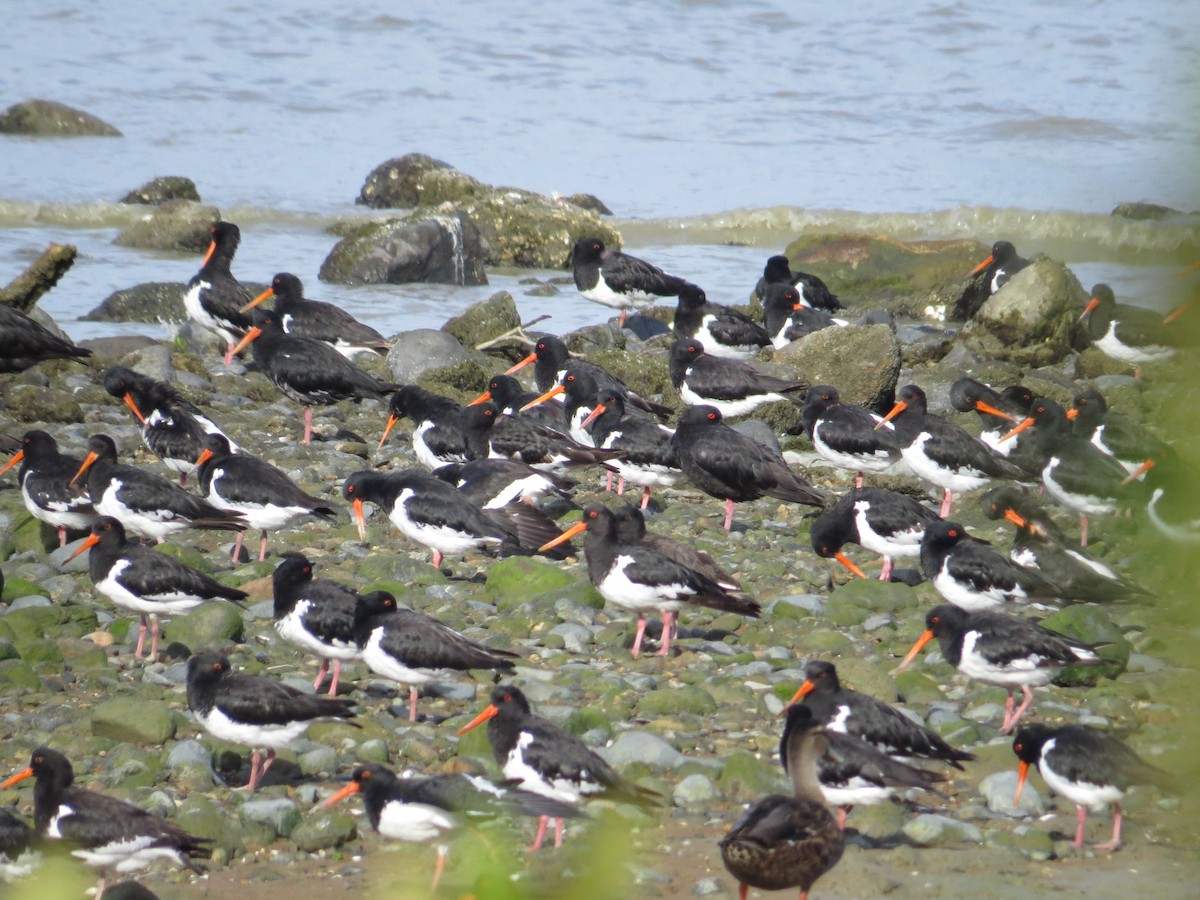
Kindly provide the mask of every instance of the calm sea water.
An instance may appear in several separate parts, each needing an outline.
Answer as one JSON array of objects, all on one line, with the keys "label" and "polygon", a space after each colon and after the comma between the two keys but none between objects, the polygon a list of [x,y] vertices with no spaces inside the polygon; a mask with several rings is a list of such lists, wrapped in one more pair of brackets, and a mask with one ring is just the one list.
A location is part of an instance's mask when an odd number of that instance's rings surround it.
[{"label": "calm sea water", "polygon": [[349,289],[317,283],[315,272],[334,241],[323,229],[336,217],[358,214],[352,203],[367,172],[382,160],[410,151],[428,152],[485,181],[548,192],[592,191],[615,210],[630,249],[704,285],[714,299],[737,300],[753,285],[764,259],[803,230],[860,230],[908,237],[1010,238],[1023,253],[1046,252],[1069,261],[1084,283],[1111,280],[1124,300],[1165,306],[1179,265],[1200,254],[1195,220],[1132,224],[1106,215],[1121,200],[1149,200],[1184,210],[1200,209],[1197,177],[1200,5],[1192,0],[1016,0],[1002,4],[862,2],[840,6],[773,0],[628,0],[519,10],[507,3],[243,4],[51,3],[11,4],[0,41],[3,104],[35,96],[66,101],[118,125],[124,139],[46,140],[0,137],[0,281],[16,273],[50,240],[77,243],[83,258],[43,305],[76,337],[155,328],[71,322],[113,290],[147,280],[185,280],[197,268],[195,258],[122,250],[110,241],[131,214],[111,202],[155,174],[184,174],[245,233],[234,272],[262,282],[281,269],[299,273],[314,297],[337,300],[386,331],[434,324],[499,286],[513,290],[525,315],[555,314],[546,327],[561,331],[600,317],[602,310],[567,293],[547,301],[526,297],[515,275],[497,274],[487,289],[418,286]]}]

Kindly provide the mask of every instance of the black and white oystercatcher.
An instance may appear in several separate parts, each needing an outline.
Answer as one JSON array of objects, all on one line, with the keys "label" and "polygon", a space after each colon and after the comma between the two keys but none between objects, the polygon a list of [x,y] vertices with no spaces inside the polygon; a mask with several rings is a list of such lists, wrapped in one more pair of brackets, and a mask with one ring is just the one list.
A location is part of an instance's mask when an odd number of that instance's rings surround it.
[{"label": "black and white oystercatcher", "polygon": [[709,302],[704,291],[696,285],[688,284],[679,292],[672,330],[679,341],[696,340],[702,343],[713,356],[739,360],[747,359],[772,342],[764,328],[745,315],[727,306]]},{"label": "black and white oystercatcher", "polygon": [[492,401],[502,415],[518,415],[532,419],[543,425],[560,430],[568,427],[561,398],[555,398],[554,402],[548,402],[532,405],[542,391],[527,391],[517,378],[504,374],[498,374],[491,378],[486,391],[471,401],[470,406]]},{"label": "black and white oystercatcher", "polygon": [[333,581],[313,578],[313,564],[302,553],[288,552],[273,573],[273,617],[276,630],[283,639],[322,659],[313,687],[319,689],[332,663],[332,674],[328,696],[336,696],[343,662],[360,658],[360,652],[354,637],[355,611],[359,595],[357,591]]},{"label": "black and white oystercatcher", "polygon": [[843,833],[825,804],[818,778],[819,761],[826,750],[827,742],[818,722],[804,705],[790,708],[780,751],[793,784],[793,796],[771,795],[755,803],[735,823],[719,843],[724,865],[739,883],[739,900],[746,900],[750,887],[769,891],[800,888],[799,900],[806,900],[813,884],[840,860],[844,849]]},{"label": "black and white oystercatcher", "polygon": [[815,519],[810,528],[810,541],[815,552],[823,558],[833,558],[860,577],[867,577],[840,549],[847,543],[855,543],[883,557],[884,562],[878,580],[887,581],[891,579],[895,558],[919,556],[926,529],[939,519],[937,513],[909,496],[878,488],[858,488],[845,494],[832,506]]},{"label": "black and white oystercatcher", "polygon": [[304,444],[310,443],[312,435],[312,409],[313,405],[328,406],[347,399],[358,402],[365,398],[382,399],[397,389],[399,385],[383,383],[353,364],[326,343],[312,338],[288,334],[283,331],[280,318],[276,313],[255,309],[250,312],[251,326],[234,350],[238,351],[252,343],[254,363],[272,383],[288,398],[305,406]]},{"label": "black and white oystercatcher", "polygon": [[926,577],[946,600],[970,612],[996,609],[1027,601],[1056,601],[1062,596],[1057,586],[1035,571],[1019,565],[969,534],[961,524],[944,520],[931,523],[926,529],[920,552],[922,568]]},{"label": "black and white oystercatcher", "polygon": [[882,418],[864,407],[843,403],[837,389],[829,385],[815,385],[807,390],[803,412],[803,425],[815,449],[820,456],[841,469],[856,472],[855,488],[861,488],[864,471],[883,472],[891,468],[901,457],[901,447],[893,428],[876,428]]},{"label": "black and white oystercatcher", "polygon": [[0,303],[0,373],[20,372],[47,359],[63,358],[80,361],[93,355],[91,350],[79,347],[59,337],[25,314],[6,303]]},{"label": "black and white oystercatcher", "polygon": [[[926,616],[926,629],[895,671],[903,670],[932,639],[938,639],[945,660],[969,678],[1004,687],[1008,693],[1000,733],[1008,734],[1033,702],[1032,688],[1046,685],[1064,668],[1071,666],[1091,666],[1105,663],[1093,648],[1019,617],[995,612],[969,612],[952,604],[943,604],[929,611]],[[1019,687],[1025,696],[1022,704],[1014,710],[1014,694]]]},{"label": "black and white oystercatcher", "polygon": [[[496,761],[505,776],[524,790],[575,806],[589,797],[603,797],[648,807],[659,805],[660,795],[625,780],[604,760],[577,738],[544,719],[533,714],[526,696],[514,685],[499,685],[492,691],[489,705],[469,723],[458,730],[459,736],[487,721],[487,735]],[[532,850],[541,849],[550,815],[542,815]],[[553,816],[555,820],[555,846],[561,846],[563,833],[563,816]]]},{"label": "black and white oystercatcher", "polygon": [[96,517],[91,497],[83,486],[74,483],[74,477],[82,464],[81,459],[60,453],[55,439],[47,432],[40,430],[30,430],[23,436],[20,448],[0,470],[0,475],[19,463],[18,479],[23,503],[32,516],[58,530],[59,546],[65,546],[68,530],[89,530]]},{"label": "black and white oystercatcher", "polygon": [[638,656],[645,630],[647,613],[660,612],[663,618],[662,645],[657,655],[669,655],[676,613],[690,604],[756,617],[761,614],[761,606],[749,597],[733,594],[712,579],[640,543],[623,543],[620,539],[614,514],[606,507],[594,504],[584,507],[580,522],[563,532],[561,536],[542,548],[547,549],[585,531],[584,551],[586,555],[589,578],[602,596],[613,605],[637,613],[637,628],[632,650],[633,658]]},{"label": "black and white oystercatcher", "polygon": [[795,287],[781,284],[767,287],[763,300],[765,329],[774,348],[780,349],[790,343],[816,331],[846,324],[845,320],[833,318],[829,313],[805,305],[800,293]]},{"label": "black and white oystercatcher", "polygon": [[734,593],[743,592],[742,586],[735,577],[724,569],[708,554],[680,541],[647,530],[644,517],[640,508],[632,506],[619,507],[613,511],[617,524],[618,537],[621,544],[640,544],[711,580],[727,591]]},{"label": "black and white oystercatcher", "polygon": [[470,457],[467,450],[466,432],[462,425],[462,406],[455,401],[414,384],[401,386],[389,400],[389,418],[377,448],[382,448],[395,425],[405,417],[413,422],[412,446],[414,454],[421,463],[432,470],[446,464],[467,461]]},{"label": "black and white oystercatcher", "polygon": [[159,632],[158,615],[182,615],[204,602],[221,599],[238,604],[247,597],[246,592],[220,584],[214,579],[174,558],[127,539],[125,530],[119,521],[104,515],[94,522],[91,534],[72,555],[70,560],[90,549],[89,574],[97,591],[118,606],[139,614],[141,620],[135,657],[141,656],[149,619],[151,636],[150,660],[156,658]]},{"label": "black and white oystercatcher", "polygon": [[483,459],[493,457],[516,459],[536,469],[553,472],[574,466],[604,464],[621,453],[616,450],[607,450],[581,444],[562,432],[525,418],[500,415],[494,404],[487,402],[466,407],[461,411],[460,424],[465,434],[468,456],[473,459]]},{"label": "black and white oystercatcher", "polygon": [[355,608],[354,637],[362,659],[374,673],[409,686],[409,721],[417,721],[418,686],[436,678],[439,671],[461,671],[483,669],[511,672],[519,656],[509,651],[491,648],[473,641],[433,617],[399,607],[394,596],[386,592],[375,592],[359,597]]},{"label": "black and white oystercatcher", "polygon": [[669,372],[672,383],[687,406],[715,406],[725,418],[747,415],[763,403],[796,399],[789,396],[809,387],[806,382],[784,379],[761,373],[747,364],[730,359],[722,359],[706,352],[705,346],[696,340],[676,341],[669,356]]},{"label": "black and white oystercatcher", "polygon": [[1002,437],[1010,430],[1013,424],[1026,416],[1034,398],[1032,391],[1023,385],[1013,385],[1000,392],[972,378],[963,376],[952,383],[950,390],[950,403],[953,408],[961,412],[976,412],[982,426],[980,440],[1000,455],[1010,457],[1019,444],[1017,439],[1002,441]]},{"label": "black and white oystercatcher", "polygon": [[802,302],[810,307],[829,312],[835,312],[845,307],[820,278],[809,273],[791,271],[789,259],[781,254],[769,257],[764,267],[763,275],[756,284],[755,293],[761,303],[765,306],[767,289],[772,285],[794,286],[800,294]]},{"label": "black and white oystercatcher", "polygon": [[693,406],[684,410],[672,440],[676,455],[684,472],[701,491],[726,502],[725,530],[731,529],[734,503],[758,499],[763,496],[815,506],[823,506],[825,501],[822,495],[790,470],[779,453],[723,424],[721,413],[713,406]]},{"label": "black and white oystercatcher", "polygon": [[484,509],[500,508],[518,500],[532,504],[547,494],[568,498],[567,490],[575,485],[573,481],[560,475],[534,469],[522,462],[513,459],[487,458],[443,465],[431,472],[434,476],[454,486],[473,503]]},{"label": "black and white oystercatcher", "polygon": [[1117,303],[1112,288],[1105,284],[1098,284],[1093,287],[1089,301],[1081,317],[1095,346],[1111,358],[1135,367],[1135,377],[1139,377],[1142,364],[1166,360],[1173,356],[1181,339],[1187,336],[1187,332],[1167,325],[1158,313],[1152,310]]},{"label": "black and white oystercatcher", "polygon": [[1013,742],[1013,750],[1019,761],[1018,785],[1013,805],[1019,800],[1030,767],[1034,766],[1051,789],[1077,805],[1077,828],[1073,844],[1075,850],[1083,847],[1087,811],[1099,812],[1111,804],[1114,812],[1112,838],[1107,842],[1096,845],[1095,849],[1104,852],[1114,851],[1120,847],[1123,816],[1120,802],[1131,786],[1138,784],[1156,785],[1170,790],[1175,783],[1169,774],[1145,762],[1117,738],[1085,725],[1068,725],[1055,728],[1041,723],[1033,723],[1020,728]]},{"label": "black and white oystercatcher", "polygon": [[1102,452],[1114,458],[1131,473],[1140,468],[1146,459],[1161,455],[1166,447],[1164,442],[1145,428],[1131,420],[1110,412],[1106,401],[1102,394],[1090,387],[1077,392],[1066,414],[1072,421],[1072,433],[1085,438]]},{"label": "black and white oystercatcher", "polygon": [[570,259],[575,285],[583,298],[620,310],[620,322],[623,326],[630,309],[636,310],[653,305],[661,297],[676,296],[689,283],[684,279],[666,273],[650,263],[617,250],[606,249],[602,239],[584,236],[575,243]]},{"label": "black and white oystercatcher", "polygon": [[34,777],[34,830],[40,837],[63,841],[72,847],[71,855],[100,870],[101,876],[93,900],[101,900],[110,872],[127,873],[148,867],[158,859],[171,861],[201,875],[203,871],[192,859],[208,857],[210,840],[194,836],[175,825],[130,803],[74,786],[74,769],[64,755],[47,747],[39,747],[33,751],[29,766],[0,783],[0,789],[8,788],[29,777]]},{"label": "black and white oystercatcher", "polygon": [[218,222],[211,227],[211,241],[199,271],[189,280],[183,299],[185,309],[191,319],[204,328],[217,334],[228,343],[223,363],[229,365],[238,349],[235,345],[251,326],[251,317],[241,309],[252,300],[250,292],[232,275],[231,264],[241,239],[239,226],[226,222]]},{"label": "black and white oystercatcher", "polygon": [[673,431],[647,418],[626,415],[624,396],[618,389],[608,388],[598,392],[591,412],[581,423],[581,427],[590,431],[595,445],[599,449],[619,451],[621,455],[608,462],[616,468],[621,478],[617,494],[623,493],[623,482],[627,481],[642,487],[641,509],[648,506],[652,487],[664,488],[672,486],[683,476],[672,442]]},{"label": "black and white oystercatcher", "polygon": [[[218,653],[202,651],[188,660],[187,687],[188,706],[202,726],[217,739],[247,746],[252,749],[251,768],[247,789],[251,794],[258,788],[280,749],[288,749],[317,720],[351,720],[355,715],[353,699],[314,696],[272,679],[232,672],[229,659]],[[267,751],[265,760],[260,752],[264,747]]]},{"label": "black and white oystercatcher", "polygon": [[[234,453],[225,435],[211,434],[197,460],[200,487],[208,500],[217,508],[241,515],[249,527],[261,530],[259,561],[266,560],[267,534],[285,527],[301,517],[311,515],[329,522],[336,518],[336,511],[321,500],[306,493],[283,472],[269,463],[245,452]],[[238,560],[245,534],[239,530],[233,550],[233,559]]]},{"label": "black and white oystercatcher", "polygon": [[994,243],[989,256],[979,263],[969,274],[973,276],[983,272],[983,281],[988,285],[989,293],[996,293],[1017,272],[1029,266],[1031,261],[1019,256],[1014,245],[1010,242],[1001,240]]},{"label": "black and white oystercatcher", "polygon": [[293,274],[284,272],[275,275],[269,288],[255,298],[240,311],[245,312],[274,297],[273,310],[280,318],[283,331],[288,334],[309,337],[322,341],[349,359],[363,353],[387,354],[389,343],[377,330],[355,319],[349,312],[334,304],[305,298],[302,281]]}]

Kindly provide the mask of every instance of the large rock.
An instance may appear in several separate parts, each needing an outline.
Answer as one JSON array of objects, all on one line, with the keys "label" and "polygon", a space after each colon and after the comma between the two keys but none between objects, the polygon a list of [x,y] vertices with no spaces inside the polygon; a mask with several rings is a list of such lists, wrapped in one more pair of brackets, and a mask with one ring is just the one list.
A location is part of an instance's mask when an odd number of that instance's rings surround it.
[{"label": "large rock", "polygon": [[322,264],[319,275],[322,280],[346,284],[365,284],[426,282],[465,285],[487,284],[484,268],[485,250],[479,231],[464,212],[447,209],[444,214],[416,219],[395,219],[363,226],[353,230],[335,246]]},{"label": "large rock", "polygon": [[466,347],[471,348],[501,335],[519,326],[521,322],[514,298],[506,291],[502,291],[484,300],[471,305],[460,315],[450,319],[442,326],[442,330],[450,333]]},{"label": "large rock", "polygon": [[181,282],[149,282],[113,292],[97,306],[81,318],[87,321],[125,321],[182,323],[188,319],[183,303],[183,296],[187,285]]},{"label": "large rock", "polygon": [[95,116],[58,102],[36,99],[32,99],[9,106],[0,116],[0,133],[48,136],[123,136],[118,129]]},{"label": "large rock", "polygon": [[412,153],[383,162],[369,174],[355,203],[373,208],[412,208],[421,204],[424,191],[424,176],[431,171],[451,168],[448,164],[419,153]]},{"label": "large rock", "polygon": [[179,176],[159,176],[127,193],[119,202],[123,204],[135,204],[157,206],[172,200],[185,200],[199,203],[201,199],[195,184],[191,179]]},{"label": "large rock", "polygon": [[843,402],[876,408],[888,405],[893,397],[901,364],[900,346],[891,329],[884,325],[850,325],[843,328],[826,328],[808,335],[775,352],[774,361],[791,367],[796,377],[814,384],[831,384],[837,386]]},{"label": "large rock", "polygon": [[447,331],[434,329],[416,329],[398,334],[386,358],[386,365],[394,381],[404,384],[413,383],[427,372],[470,362],[486,365],[488,360],[482,354],[465,348],[455,336]]},{"label": "large rock", "polygon": [[120,697],[103,702],[96,706],[92,714],[91,728],[93,736],[108,738],[118,741],[159,746],[175,735],[175,721],[170,709],[165,702],[155,701],[131,697]]},{"label": "large rock", "polygon": [[211,241],[211,227],[221,219],[219,210],[215,207],[181,199],[168,201],[159,206],[150,208],[144,216],[121,231],[114,240],[116,245],[143,249],[204,253]]}]

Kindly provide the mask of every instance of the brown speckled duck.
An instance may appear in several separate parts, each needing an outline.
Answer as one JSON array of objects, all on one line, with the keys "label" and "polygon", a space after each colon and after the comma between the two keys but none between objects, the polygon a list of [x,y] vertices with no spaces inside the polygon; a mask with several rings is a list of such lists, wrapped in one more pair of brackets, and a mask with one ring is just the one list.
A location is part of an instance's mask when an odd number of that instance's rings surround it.
[{"label": "brown speckled duck", "polygon": [[726,869],[739,881],[739,899],[745,900],[750,887],[772,891],[798,887],[800,900],[807,900],[809,888],[839,861],[844,850],[843,837],[833,816],[824,803],[817,776],[817,764],[827,745],[819,725],[805,704],[790,706],[780,746],[781,758],[793,781],[794,796],[771,795],[761,800],[744,813],[719,844]]}]

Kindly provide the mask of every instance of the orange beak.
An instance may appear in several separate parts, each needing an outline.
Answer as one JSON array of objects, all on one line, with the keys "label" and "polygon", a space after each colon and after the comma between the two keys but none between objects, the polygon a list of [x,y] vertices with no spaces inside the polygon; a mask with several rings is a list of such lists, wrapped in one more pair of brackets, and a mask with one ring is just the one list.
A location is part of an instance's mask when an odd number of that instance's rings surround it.
[{"label": "orange beak", "polygon": [[994,260],[994,256],[990,255],[976,266],[968,275],[972,276],[986,269]]},{"label": "orange beak", "polygon": [[1100,305],[1100,300],[1095,297],[1091,297],[1088,303],[1080,317],[1080,321],[1085,318],[1096,308]]},{"label": "orange beak", "polygon": [[1002,418],[1006,420],[1016,422],[1016,418],[982,401],[977,401],[975,407],[977,411],[987,414]]},{"label": "orange beak", "polygon": [[1076,419],[1079,414],[1079,409],[1076,407],[1072,407],[1067,410],[1065,414],[1067,419],[1072,420]]},{"label": "orange beak", "polygon": [[91,466],[99,457],[93,452],[89,452],[87,456],[84,460],[80,468],[72,479],[69,484],[74,485],[79,479]]},{"label": "orange beak", "polygon": [[202,267],[208,263],[215,252],[217,245],[216,241],[210,241],[210,245],[205,255],[202,263]]},{"label": "orange beak", "polygon": [[78,548],[72,554],[67,561],[73,560],[92,547],[99,543],[100,539],[98,535],[94,534],[90,534]]},{"label": "orange beak", "polygon": [[1010,439],[1034,425],[1034,419],[1032,417],[1024,419],[1020,422],[1011,430],[1000,438],[1001,443]]},{"label": "orange beak", "polygon": [[262,329],[254,325],[242,338],[233,350],[231,355],[236,355],[253,341],[262,334]]},{"label": "orange beak", "polygon": [[598,403],[593,409],[591,413],[580,423],[580,428],[585,428],[593,422],[606,411],[606,407],[602,404]]},{"label": "orange beak", "polygon": [[1014,795],[1013,802],[1014,808],[1018,804],[1028,773],[1030,764],[1022,759],[1019,764],[1018,784]]},{"label": "orange beak", "polygon": [[363,508],[363,500],[357,497],[352,503],[352,505],[359,535],[361,540],[366,540],[367,534],[367,530]]},{"label": "orange beak", "polygon": [[585,519],[577,523],[550,541],[538,548],[539,552],[543,552],[549,549],[562,544],[568,541],[573,537],[586,530],[587,525]]},{"label": "orange beak", "polygon": [[478,397],[471,401],[468,405],[477,405],[488,401],[492,399],[491,391],[486,391]]},{"label": "orange beak", "polygon": [[1147,459],[1123,480],[1122,484],[1129,484],[1138,479],[1155,466],[1155,462],[1151,459]]},{"label": "orange beak", "polygon": [[785,710],[789,707],[799,702],[816,688],[814,684],[809,678],[802,683],[794,695],[785,706]]},{"label": "orange beak", "polygon": [[833,556],[836,560],[858,577],[865,579],[868,578],[863,571],[851,560],[843,553],[843,552],[839,551]]},{"label": "orange beak", "polygon": [[562,384],[558,384],[528,403],[523,406],[519,411],[525,411],[541,404],[560,394],[564,393],[565,389]]},{"label": "orange beak", "polygon": [[538,357],[535,351],[504,372],[505,375],[511,375],[528,365],[537,361]]},{"label": "orange beak", "polygon": [[[1163,324],[1168,324],[1185,313],[1195,305],[1197,301],[1194,299],[1186,302],[1168,313],[1163,319]],[[1200,263],[1195,263],[1183,271],[1186,272],[1190,271],[1196,268]]]},{"label": "orange beak", "polygon": [[388,423],[377,447],[377,450],[381,449],[393,428],[399,422],[399,417],[395,415],[389,415]]},{"label": "orange beak", "polygon": [[885,417],[875,426],[874,430],[878,430],[906,409],[908,408],[908,404],[904,401],[897,401],[893,407]]},{"label": "orange beak", "polygon": [[35,776],[32,766],[27,768],[15,774],[0,784],[0,789],[4,789],[12,786],[27,778]]},{"label": "orange beak", "polygon": [[130,393],[126,393],[123,399],[125,404],[132,412],[142,425],[146,426],[146,419],[137,406]]},{"label": "orange beak", "polygon": [[204,448],[196,459],[195,464],[198,467],[202,465],[213,457],[215,455],[208,448]]},{"label": "orange beak", "polygon": [[360,792],[361,788],[357,781],[351,781],[326,800],[321,803],[318,808],[322,809],[331,807],[346,798]]},{"label": "orange beak", "polygon": [[455,735],[461,735],[471,730],[499,714],[499,708],[492,703],[478,715],[469,723],[458,730]]},{"label": "orange beak", "polygon": [[16,452],[0,470],[0,475],[1,475],[21,462],[24,458],[24,454],[23,449]]},{"label": "orange beak", "polygon": [[238,311],[244,313],[264,302],[266,300],[275,296],[273,288],[268,288]]},{"label": "orange beak", "polygon": [[1019,528],[1025,527],[1026,519],[1018,514],[1014,509],[1006,509],[1004,516],[1005,519]]},{"label": "orange beak", "polygon": [[903,671],[910,663],[935,636],[931,630],[926,630],[918,639],[900,664],[895,670],[895,672]]}]

